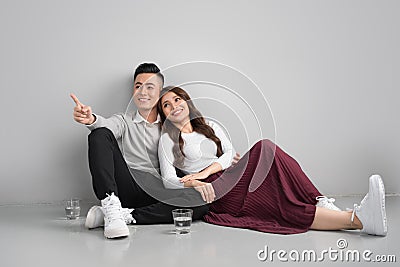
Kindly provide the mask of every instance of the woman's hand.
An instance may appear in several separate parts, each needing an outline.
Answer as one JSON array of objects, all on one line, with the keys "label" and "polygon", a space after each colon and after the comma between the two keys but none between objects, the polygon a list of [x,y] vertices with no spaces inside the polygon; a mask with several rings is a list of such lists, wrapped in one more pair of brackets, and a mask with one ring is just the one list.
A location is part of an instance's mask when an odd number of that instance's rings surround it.
[{"label": "woman's hand", "polygon": [[216,196],[215,195],[214,189],[211,183],[206,183],[201,181],[195,180],[188,182],[191,183],[192,187],[200,193],[203,199],[206,203],[210,203],[213,202]]},{"label": "woman's hand", "polygon": [[202,180],[208,177],[209,175],[205,172],[203,171],[201,172],[187,175],[180,179],[180,182],[183,183],[187,182],[188,181],[198,180]]}]

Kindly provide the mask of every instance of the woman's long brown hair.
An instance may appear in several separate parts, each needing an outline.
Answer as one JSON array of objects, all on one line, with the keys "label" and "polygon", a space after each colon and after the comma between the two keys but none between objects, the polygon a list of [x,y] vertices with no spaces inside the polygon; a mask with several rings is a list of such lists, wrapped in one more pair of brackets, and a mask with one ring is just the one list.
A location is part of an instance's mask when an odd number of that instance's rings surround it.
[{"label": "woman's long brown hair", "polygon": [[181,98],[186,102],[189,108],[189,112],[190,122],[192,126],[194,131],[199,133],[214,141],[217,146],[217,157],[219,157],[223,154],[222,147],[220,139],[216,136],[214,130],[206,122],[204,118],[198,109],[194,105],[190,97],[186,91],[179,87],[170,86],[163,89],[160,94],[160,98],[157,104],[158,112],[160,114],[163,130],[168,133],[169,137],[173,140],[174,144],[173,148],[174,162],[174,166],[182,169],[185,155],[183,151],[184,142],[181,135],[181,131],[167,119],[163,111],[162,106],[161,100],[164,95],[169,92],[173,92]]}]

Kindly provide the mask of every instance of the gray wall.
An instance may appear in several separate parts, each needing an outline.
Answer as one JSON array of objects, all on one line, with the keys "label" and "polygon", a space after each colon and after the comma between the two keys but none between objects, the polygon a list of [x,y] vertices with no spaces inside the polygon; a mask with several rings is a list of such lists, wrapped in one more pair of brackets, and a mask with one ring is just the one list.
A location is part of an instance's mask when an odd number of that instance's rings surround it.
[{"label": "gray wall", "polygon": [[[165,68],[188,61],[210,61],[229,65],[250,77],[259,87],[270,105],[277,129],[271,129],[267,119],[262,123],[265,133],[261,136],[271,138],[300,162],[306,172],[322,192],[329,194],[361,194],[367,191],[367,177],[373,173],[382,173],[388,193],[400,193],[400,167],[399,82],[400,41],[398,28],[400,1],[253,1],[79,1],[75,0],[63,1],[18,1],[2,0],[0,12],[0,29],[1,107],[2,122],[1,133],[0,204],[17,203],[56,202],[72,196],[94,200],[87,163],[87,129],[73,122],[72,115],[73,102],[69,97],[70,92],[76,93],[82,102],[91,105],[95,112],[107,116],[125,109],[130,99],[133,68],[141,62],[152,61]],[[249,145],[237,132],[244,130],[235,124],[228,124],[235,145],[242,154]],[[259,96],[254,89],[237,88],[248,101],[257,103]],[[210,115],[213,108],[202,105],[205,114]],[[249,140],[249,144],[257,139],[255,134]],[[270,115],[258,114],[265,119]],[[266,108],[254,106],[256,110]]]}]

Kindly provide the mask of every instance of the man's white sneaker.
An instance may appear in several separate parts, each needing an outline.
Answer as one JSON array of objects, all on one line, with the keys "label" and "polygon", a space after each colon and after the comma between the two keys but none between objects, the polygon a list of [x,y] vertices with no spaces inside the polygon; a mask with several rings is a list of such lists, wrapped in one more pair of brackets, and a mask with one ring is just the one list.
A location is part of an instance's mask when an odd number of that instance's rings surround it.
[{"label": "man's white sneaker", "polygon": [[318,207],[321,207],[326,208],[331,210],[340,211],[342,210],[336,206],[332,203],[336,202],[334,198],[329,198],[325,196],[319,196],[315,199],[319,202],[315,205]]},{"label": "man's white sneaker", "polygon": [[102,207],[104,214],[104,236],[107,238],[112,238],[125,237],[129,235],[129,229],[126,224],[123,215],[121,204],[119,198],[113,193],[101,201]]},{"label": "man's white sneaker", "polygon": [[369,179],[369,190],[368,194],[364,197],[359,206],[355,205],[352,216],[352,222],[354,219],[354,214],[357,216],[363,225],[363,229],[360,231],[372,235],[386,236],[387,232],[387,223],[385,207],[385,191],[383,181],[379,175],[372,175]]},{"label": "man's white sneaker", "polygon": [[85,227],[89,229],[91,229],[99,227],[104,225],[104,214],[101,207],[99,206],[94,206],[90,208],[87,214],[85,222]]},{"label": "man's white sneaker", "polygon": [[[91,229],[104,226],[104,215],[102,207],[98,206],[93,206],[88,211],[85,223],[85,227]],[[131,213],[134,209],[122,208],[123,217],[125,221],[126,224],[130,224],[136,222]]]}]

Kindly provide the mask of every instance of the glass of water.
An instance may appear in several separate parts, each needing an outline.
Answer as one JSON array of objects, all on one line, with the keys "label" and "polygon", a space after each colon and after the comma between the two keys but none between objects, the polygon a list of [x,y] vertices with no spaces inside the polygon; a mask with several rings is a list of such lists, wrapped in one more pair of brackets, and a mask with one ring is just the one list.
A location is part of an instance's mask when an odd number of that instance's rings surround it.
[{"label": "glass of water", "polygon": [[190,233],[190,229],[192,220],[193,210],[191,209],[176,209],[172,211],[172,213],[173,217],[175,226],[176,234],[185,234]]},{"label": "glass of water", "polygon": [[73,198],[68,200],[67,200],[65,204],[65,211],[67,219],[75,219],[79,218],[80,214],[80,203],[79,199]]}]

